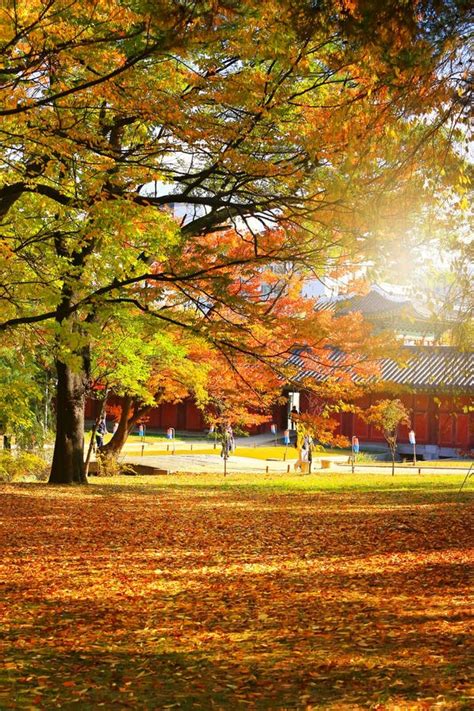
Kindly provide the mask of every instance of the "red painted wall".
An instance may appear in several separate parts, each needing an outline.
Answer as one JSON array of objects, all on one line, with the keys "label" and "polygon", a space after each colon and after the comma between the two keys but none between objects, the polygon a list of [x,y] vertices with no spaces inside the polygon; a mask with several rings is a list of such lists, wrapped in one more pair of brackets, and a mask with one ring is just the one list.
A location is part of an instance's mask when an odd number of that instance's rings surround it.
[{"label": "red painted wall", "polygon": [[[474,413],[466,412],[467,406],[472,404],[472,399],[465,397],[443,397],[422,393],[402,395],[402,400],[411,414],[412,424],[418,444],[430,444],[462,450],[469,450],[474,449]],[[363,441],[376,443],[380,443],[385,441],[382,433],[373,426],[366,423],[359,415],[351,413],[343,413],[339,415],[341,433],[349,438],[355,435]],[[356,404],[363,409],[378,400],[394,397],[388,393],[381,393],[359,400]],[[399,430],[398,439],[399,443],[408,443],[408,426],[401,426]]]}]

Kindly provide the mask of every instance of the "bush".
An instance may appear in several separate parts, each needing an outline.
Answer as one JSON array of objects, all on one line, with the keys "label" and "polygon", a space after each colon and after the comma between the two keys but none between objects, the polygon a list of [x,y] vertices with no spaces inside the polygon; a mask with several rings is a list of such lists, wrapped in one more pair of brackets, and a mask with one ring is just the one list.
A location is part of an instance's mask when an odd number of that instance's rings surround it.
[{"label": "bush", "polygon": [[38,481],[47,481],[49,472],[49,465],[47,461],[38,455],[25,452],[21,452],[14,454],[4,451],[0,453],[0,482],[20,481],[24,476],[29,478],[33,477]]},{"label": "bush", "polygon": [[134,474],[133,468],[124,463],[114,456],[106,455],[102,453],[97,455],[96,463],[95,476],[112,477],[127,474]]}]

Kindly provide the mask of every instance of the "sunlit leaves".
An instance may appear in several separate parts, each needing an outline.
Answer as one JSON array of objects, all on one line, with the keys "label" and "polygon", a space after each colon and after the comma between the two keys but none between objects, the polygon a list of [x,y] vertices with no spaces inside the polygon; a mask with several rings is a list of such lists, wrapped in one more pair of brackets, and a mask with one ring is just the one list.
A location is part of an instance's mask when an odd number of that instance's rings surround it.
[{"label": "sunlit leaves", "polygon": [[470,553],[472,508],[466,499],[453,501],[462,476],[407,476],[391,489],[373,474],[351,479],[333,473],[308,477],[253,478],[233,474],[222,487],[222,476],[183,475],[152,481],[131,477],[122,485],[90,486],[87,491],[27,485],[7,486],[3,492],[0,571],[5,582],[0,602],[3,628],[0,702],[5,708],[71,706],[139,707],[194,706],[202,708],[242,706],[266,708],[409,708],[418,711],[444,705],[447,709],[470,705],[469,667],[466,652],[470,631]]}]

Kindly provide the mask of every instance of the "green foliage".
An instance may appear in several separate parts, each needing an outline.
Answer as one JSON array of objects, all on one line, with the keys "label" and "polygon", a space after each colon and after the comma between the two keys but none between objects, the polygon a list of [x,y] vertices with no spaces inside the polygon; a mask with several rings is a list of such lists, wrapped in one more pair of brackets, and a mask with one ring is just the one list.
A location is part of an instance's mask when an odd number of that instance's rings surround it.
[{"label": "green foliage", "polygon": [[10,348],[4,347],[0,349],[0,432],[15,437],[16,444],[21,448],[27,449],[41,446],[50,434],[45,427],[44,416],[44,408],[49,407],[48,396],[44,390],[45,380],[48,376],[33,355],[27,350],[21,350],[19,345]]},{"label": "green foliage", "polygon": [[100,332],[91,340],[92,350],[91,381],[95,384],[100,384],[109,389],[117,396],[132,396],[143,405],[153,405],[165,398],[169,401],[177,401],[192,392],[198,404],[204,404],[207,399],[206,383],[209,367],[208,363],[190,358],[190,351],[198,346],[199,339],[186,337],[165,325],[148,317],[138,315],[123,307],[114,309],[107,320],[107,339]]}]

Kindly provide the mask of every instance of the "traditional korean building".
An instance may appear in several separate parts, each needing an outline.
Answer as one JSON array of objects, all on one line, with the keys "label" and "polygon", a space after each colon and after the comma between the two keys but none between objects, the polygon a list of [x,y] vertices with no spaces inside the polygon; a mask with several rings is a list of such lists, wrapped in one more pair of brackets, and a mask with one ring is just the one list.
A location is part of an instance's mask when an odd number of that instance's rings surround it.
[{"label": "traditional korean building", "polygon": [[[416,434],[417,455],[426,459],[433,459],[441,457],[451,457],[474,450],[474,353],[463,353],[446,346],[403,346],[405,359],[402,365],[389,358],[380,361],[378,374],[364,380],[366,394],[354,404],[363,410],[378,400],[397,397],[403,402],[411,414],[411,424]],[[351,438],[357,436],[362,447],[367,448],[385,446],[384,434],[355,414],[349,412],[339,414],[339,433]],[[400,427],[398,454],[411,456],[413,448],[408,441],[408,427]],[[290,393],[291,405],[296,404],[301,413],[310,410],[310,399],[303,389],[295,399],[295,393]],[[324,375],[302,368],[295,381],[309,379],[322,380]],[[287,412],[280,412],[281,427],[286,422]],[[298,354],[293,361],[298,365]]]},{"label": "traditional korean building", "polygon": [[[402,400],[410,412],[417,443],[417,455],[426,459],[455,456],[474,450],[474,352],[459,352],[453,347],[439,344],[449,324],[441,324],[431,318],[428,311],[405,297],[391,294],[379,287],[374,287],[368,294],[347,299],[323,301],[322,307],[341,313],[358,311],[373,324],[376,331],[387,330],[394,332],[403,344],[400,363],[389,358],[379,360],[377,374],[364,380],[366,385],[364,397],[355,403],[362,410],[379,400],[396,397]],[[357,435],[362,447],[383,446],[385,441],[382,433],[354,413],[344,413],[339,416],[339,433],[351,438]],[[309,411],[308,394],[296,390],[289,394],[290,407],[296,405],[301,412]],[[409,457],[414,450],[408,441],[408,427],[400,427],[398,452]],[[325,374],[304,369],[304,360],[300,358],[301,368],[295,382],[311,379],[322,380]],[[334,352],[335,365],[342,354]],[[299,355],[295,354],[292,361],[298,366]],[[287,422],[286,413],[281,413],[282,421]],[[355,382],[361,379],[354,375]]]}]

